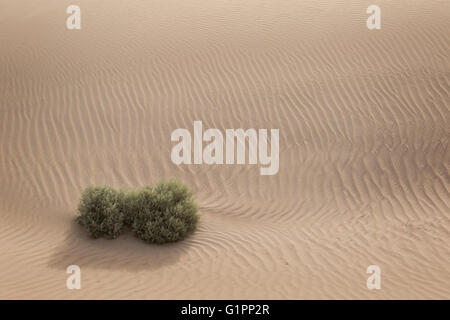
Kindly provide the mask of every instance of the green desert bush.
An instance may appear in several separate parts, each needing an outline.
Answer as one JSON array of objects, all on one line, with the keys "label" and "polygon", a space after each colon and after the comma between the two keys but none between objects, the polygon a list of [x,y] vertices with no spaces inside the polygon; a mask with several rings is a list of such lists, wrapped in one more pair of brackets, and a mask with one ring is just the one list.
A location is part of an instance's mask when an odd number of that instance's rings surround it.
[{"label": "green desert bush", "polygon": [[135,235],[146,242],[159,244],[178,241],[184,238],[195,229],[198,221],[197,206],[192,197],[192,193],[186,185],[174,180],[159,183],[155,188],[147,186],[137,190],[122,189],[117,191],[108,186],[94,187],[88,187],[83,193],[78,208],[80,214],[77,218],[78,222],[85,227],[94,238],[104,237],[109,238],[115,238],[121,234],[125,226],[130,227]]},{"label": "green desert bush", "polygon": [[132,226],[132,230],[137,237],[147,242],[160,244],[170,242],[174,242],[185,238],[188,234],[194,230],[197,224],[198,220],[197,212],[198,208],[192,198],[192,194],[186,185],[180,183],[172,179],[171,181],[159,183],[154,189],[148,188],[141,189],[137,200],[138,208]]},{"label": "green desert bush", "polygon": [[118,191],[119,201],[119,209],[124,215],[124,222],[126,226],[131,227],[134,219],[135,214],[138,208],[137,198],[139,194],[139,191],[126,189],[122,189]]},{"label": "green desert bush", "polygon": [[76,220],[80,224],[85,227],[90,235],[95,238],[103,237],[111,239],[117,238],[122,232],[124,225],[124,213],[119,210],[119,193],[109,186],[98,186],[96,187],[88,187],[83,192],[78,207],[79,215]]}]

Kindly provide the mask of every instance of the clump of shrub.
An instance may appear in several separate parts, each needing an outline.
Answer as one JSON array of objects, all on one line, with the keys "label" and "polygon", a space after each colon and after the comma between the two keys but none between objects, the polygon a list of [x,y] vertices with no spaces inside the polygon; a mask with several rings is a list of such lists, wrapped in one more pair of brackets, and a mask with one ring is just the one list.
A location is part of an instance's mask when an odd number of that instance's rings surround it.
[{"label": "clump of shrub", "polygon": [[124,226],[124,214],[120,209],[120,200],[119,195],[116,190],[108,186],[100,186],[96,187],[88,187],[83,192],[78,206],[78,210],[80,214],[76,219],[78,223],[85,227],[90,235],[95,238],[103,237],[111,239],[117,238],[122,233]]},{"label": "clump of shrub", "polygon": [[192,197],[192,193],[186,185],[174,180],[161,182],[154,188],[147,186],[137,190],[116,190],[108,186],[90,187],[86,188],[82,194],[78,207],[79,215],[76,219],[88,232],[94,238],[104,237],[110,239],[116,238],[124,231],[125,227],[129,227],[137,237],[147,242],[160,244],[177,241],[183,239],[196,228],[198,221],[198,208]]},{"label": "clump of shrub", "polygon": [[132,230],[137,237],[147,242],[160,244],[170,242],[174,242],[183,239],[188,234],[194,230],[198,222],[197,207],[192,198],[192,194],[187,187],[174,181],[159,183],[155,189],[142,189],[138,196],[136,202],[138,204],[132,226]]}]

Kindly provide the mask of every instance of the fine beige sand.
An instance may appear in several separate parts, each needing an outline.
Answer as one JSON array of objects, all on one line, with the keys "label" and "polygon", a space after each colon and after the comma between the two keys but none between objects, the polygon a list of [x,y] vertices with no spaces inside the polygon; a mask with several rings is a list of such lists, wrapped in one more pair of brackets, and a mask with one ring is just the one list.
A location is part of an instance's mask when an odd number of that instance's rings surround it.
[{"label": "fine beige sand", "polygon": [[[366,9],[372,1],[302,0],[150,0],[12,1],[0,0],[0,299],[111,299],[141,298],[148,299],[267,299],[450,299],[450,2],[442,0],[380,0],[375,3],[381,7],[381,30],[368,30]],[[202,216],[198,230],[183,242],[161,246],[145,244],[128,233],[115,240],[93,240],[73,221],[80,192],[90,184],[109,184],[115,187],[138,187],[175,177],[192,186]],[[204,128],[280,128],[280,171],[274,176],[261,176],[256,165],[174,165],[170,159],[172,131],[179,128],[193,129],[193,120],[202,120]],[[66,7],[72,3],[81,6],[81,30],[66,29]],[[81,266],[81,290],[66,289],[66,268],[73,264]],[[374,264],[381,267],[381,290],[368,290],[366,267]]]}]

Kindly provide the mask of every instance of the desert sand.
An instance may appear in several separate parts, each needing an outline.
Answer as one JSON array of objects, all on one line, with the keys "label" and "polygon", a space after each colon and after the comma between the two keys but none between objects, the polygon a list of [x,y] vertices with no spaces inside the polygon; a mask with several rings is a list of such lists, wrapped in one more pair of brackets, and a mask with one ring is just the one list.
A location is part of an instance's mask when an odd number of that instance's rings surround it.
[{"label": "desert sand", "polygon": [[[381,0],[381,30],[369,30],[366,26],[368,1],[258,0],[151,0],[0,1],[0,299],[249,299],[450,299],[450,2],[435,0]],[[79,194],[86,186],[100,184],[134,188],[175,177],[193,187],[201,218],[198,230],[183,242],[161,246],[145,244],[128,233],[115,240],[92,240],[74,221]],[[208,128],[278,128],[280,133],[279,173],[262,177],[256,165],[176,165],[170,160],[172,130],[191,127],[196,119]],[[81,30],[66,29],[66,9],[71,3],[81,6]],[[66,267],[73,264],[81,266],[81,290],[66,289]],[[367,266],[378,265],[381,269],[381,290],[367,290]]]}]

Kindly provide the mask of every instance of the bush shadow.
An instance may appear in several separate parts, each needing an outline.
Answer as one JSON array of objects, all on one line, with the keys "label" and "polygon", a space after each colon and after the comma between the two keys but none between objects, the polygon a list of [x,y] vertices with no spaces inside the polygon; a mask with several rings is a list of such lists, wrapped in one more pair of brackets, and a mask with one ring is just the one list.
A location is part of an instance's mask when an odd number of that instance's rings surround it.
[{"label": "bush shadow", "polygon": [[48,266],[52,268],[65,269],[70,265],[74,265],[108,270],[120,270],[136,272],[143,270],[155,270],[176,263],[184,254],[189,248],[189,238],[179,242],[161,245],[147,243],[133,236],[131,231],[127,230],[119,237],[113,240],[103,239],[94,239],[90,237],[84,229],[73,220],[71,224],[63,243],[56,248],[52,254],[48,262]]}]

